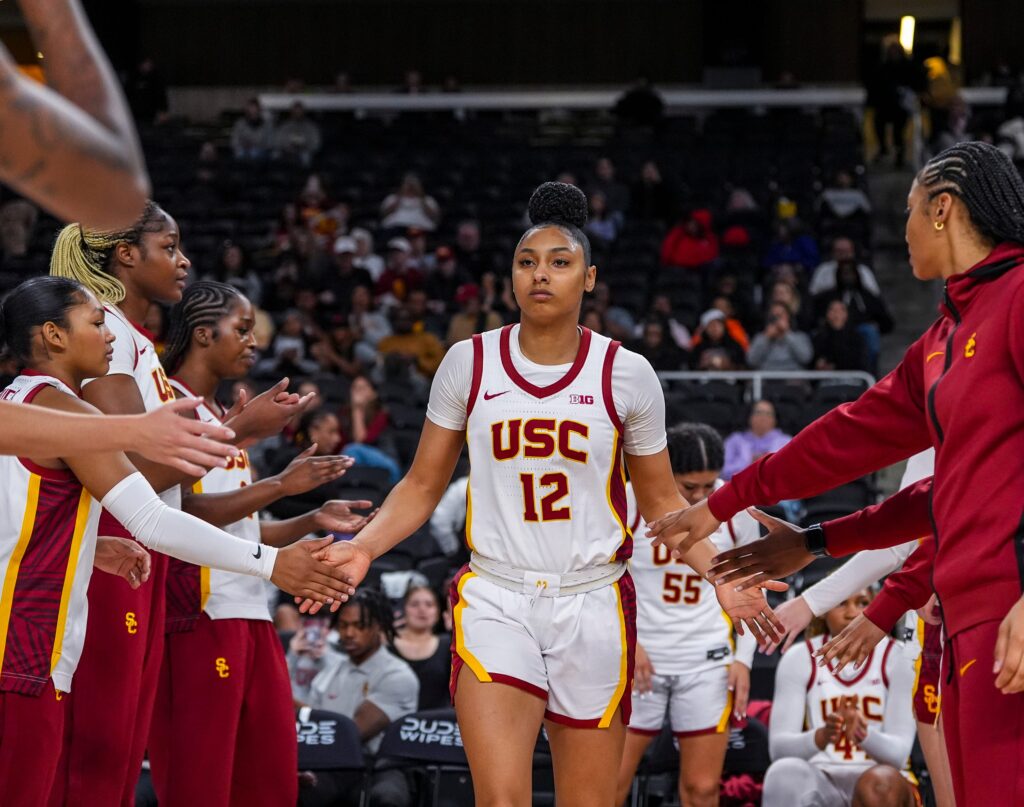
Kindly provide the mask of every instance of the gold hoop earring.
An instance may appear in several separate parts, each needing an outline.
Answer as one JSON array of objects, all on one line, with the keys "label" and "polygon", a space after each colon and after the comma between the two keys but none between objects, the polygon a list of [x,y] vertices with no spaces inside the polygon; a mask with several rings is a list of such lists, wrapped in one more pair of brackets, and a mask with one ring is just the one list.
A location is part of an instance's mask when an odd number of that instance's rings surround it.
[{"label": "gold hoop earring", "polygon": [[944,226],[944,222],[940,221],[936,221],[935,223],[934,221],[934,226],[935,230],[939,231],[943,230]]}]

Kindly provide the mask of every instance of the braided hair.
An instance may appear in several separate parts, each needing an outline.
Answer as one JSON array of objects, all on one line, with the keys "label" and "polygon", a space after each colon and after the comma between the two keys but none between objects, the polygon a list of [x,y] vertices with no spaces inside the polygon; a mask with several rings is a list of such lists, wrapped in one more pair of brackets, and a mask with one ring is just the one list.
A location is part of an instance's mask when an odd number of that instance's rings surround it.
[{"label": "braided hair", "polygon": [[972,223],[982,238],[989,243],[1008,241],[1024,243],[1024,181],[1008,156],[995,146],[982,142],[965,142],[954,145],[935,156],[919,171],[918,182],[927,190],[929,201],[946,192],[958,198],[964,203]]},{"label": "braided hair", "polygon": [[187,288],[181,299],[172,309],[170,316],[170,325],[162,362],[168,374],[174,374],[179,368],[189,349],[195,329],[202,327],[215,327],[219,321],[230,314],[232,307],[245,299],[233,285],[212,281],[200,281]]},{"label": "braided hair", "polygon": [[377,627],[383,634],[387,644],[392,644],[395,638],[394,613],[390,600],[376,588],[360,588],[345,604],[343,608],[358,606],[360,613],[358,627],[362,629]]},{"label": "braided hair", "polygon": [[684,474],[707,471],[720,472],[724,465],[724,445],[721,437],[715,429],[703,423],[681,423],[667,430],[669,458],[673,474]]},{"label": "braided hair", "polygon": [[53,248],[50,265],[50,275],[76,280],[95,294],[101,303],[119,303],[124,299],[126,292],[123,284],[113,272],[114,252],[117,245],[126,244],[141,247],[143,235],[149,232],[161,232],[167,214],[154,201],[148,200],[141,215],[130,228],[120,231],[101,231],[88,229],[79,224],[70,224],[64,227],[58,235]]},{"label": "braided hair", "polygon": [[558,182],[545,182],[538,187],[531,196],[528,207],[528,214],[531,226],[520,239],[519,245],[534,232],[545,227],[557,227],[583,250],[585,265],[589,267],[593,258],[589,239],[583,230],[588,220],[588,201],[583,191],[574,185]]}]

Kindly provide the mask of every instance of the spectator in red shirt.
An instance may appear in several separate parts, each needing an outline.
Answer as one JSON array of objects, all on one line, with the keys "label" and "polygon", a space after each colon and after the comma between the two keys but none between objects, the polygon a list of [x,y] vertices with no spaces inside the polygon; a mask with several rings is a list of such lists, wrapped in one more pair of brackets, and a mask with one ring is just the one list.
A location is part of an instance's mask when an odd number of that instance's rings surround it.
[{"label": "spectator in red shirt", "polygon": [[686,213],[676,225],[668,232],[662,244],[660,260],[663,267],[697,268],[715,260],[719,254],[718,240],[713,231],[711,213],[706,209],[699,209]]},{"label": "spectator in red shirt", "polygon": [[412,247],[407,239],[400,237],[390,239],[387,244],[386,269],[377,282],[375,291],[378,296],[384,298],[383,303],[404,301],[412,288],[423,288],[426,279],[420,270],[410,265]]}]

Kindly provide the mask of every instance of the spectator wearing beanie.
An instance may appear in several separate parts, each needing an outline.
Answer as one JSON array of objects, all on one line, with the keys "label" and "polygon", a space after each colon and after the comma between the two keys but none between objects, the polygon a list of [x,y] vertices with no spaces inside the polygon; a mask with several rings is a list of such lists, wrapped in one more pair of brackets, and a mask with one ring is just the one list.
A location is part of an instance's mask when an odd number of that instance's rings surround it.
[{"label": "spectator wearing beanie", "polygon": [[745,354],[743,349],[727,331],[726,315],[720,310],[711,308],[702,315],[699,328],[695,336],[695,346],[691,353],[691,366],[697,370],[733,370],[742,369],[745,364]]}]

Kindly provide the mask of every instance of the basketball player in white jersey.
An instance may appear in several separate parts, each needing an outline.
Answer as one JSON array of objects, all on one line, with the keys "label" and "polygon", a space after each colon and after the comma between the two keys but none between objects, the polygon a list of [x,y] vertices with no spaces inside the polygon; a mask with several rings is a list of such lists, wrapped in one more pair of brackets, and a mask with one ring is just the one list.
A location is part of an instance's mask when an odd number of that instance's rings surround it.
[{"label": "basketball player in white jersey", "polygon": [[[362,580],[372,559],[385,553],[425,522],[445,491],[464,442],[468,442],[471,464],[466,532],[473,559],[453,583],[454,620],[452,689],[478,805],[530,805],[533,752],[541,725],[546,726],[554,761],[556,796],[561,807],[612,807],[629,710],[635,624],[633,584],[624,566],[632,550],[626,510],[624,457],[636,490],[639,510],[647,520],[686,505],[675,486],[665,446],[664,401],[658,378],[646,360],[577,325],[584,292],[593,289],[596,276],[586,235],[587,199],[577,187],[545,182],[530,199],[531,226],[516,247],[512,271],[514,292],[521,311],[521,324],[476,336],[451,348],[433,381],[427,419],[413,465],[385,502],[378,517],[352,541],[339,543],[323,554],[339,563],[351,580]],[[759,636],[774,636],[773,616],[762,594],[739,601],[734,590],[718,589],[725,610]],[[684,559],[701,574],[716,550],[706,541]]]},{"label": "basketball player in white jersey", "polygon": [[[717,806],[731,718],[743,719],[749,695],[750,673],[756,642],[749,632],[734,640],[732,625],[718,603],[713,586],[683,562],[672,557],[669,548],[654,545],[644,536],[645,526],[630,485],[629,494],[631,529],[638,539],[629,568],[637,588],[637,664],[632,696],[632,712],[618,782],[618,804],[625,802],[638,765],[649,744],[661,733],[667,712],[680,752],[679,802],[686,807]],[[680,424],[668,430],[668,449],[672,470],[681,495],[691,505],[703,500],[721,483],[719,476],[724,463],[724,448],[720,434],[705,424]],[[760,534],[757,522],[745,512],[722,525],[709,539],[721,550],[758,540]]]},{"label": "basketball player in white jersey", "polygon": [[[112,585],[104,576],[93,577],[90,590],[89,631],[94,640],[87,646],[79,668],[77,693],[70,706],[75,718],[65,740],[65,752],[56,787],[66,786],[67,803],[130,803],[143,759],[162,658],[165,597],[166,558],[154,555],[151,580],[135,591]],[[102,232],[70,224],[59,233],[51,258],[51,275],[73,278],[91,290],[105,307],[109,329],[117,336],[108,374],[88,382],[83,389],[84,399],[109,414],[137,414],[158,409],[175,399],[150,335],[141,325],[152,302],[173,303],[179,301],[191,263],[182,252],[177,222],[151,201],[133,226],[120,232]],[[247,440],[278,434],[286,422],[306,405],[293,395],[281,404],[273,399],[283,391],[283,383],[253,401],[230,424],[243,448]],[[179,484],[189,478],[179,472],[132,455],[132,461],[169,506],[180,507]],[[103,534],[132,537],[123,526],[104,513],[99,527]],[[109,658],[122,660],[112,667]]]},{"label": "basketball player in white jersey", "polygon": [[[306,550],[269,550],[261,558],[251,553],[251,545],[164,504],[122,453],[62,457],[59,461],[27,457],[0,460],[0,478],[5,503],[0,531],[0,700],[0,803],[18,805],[48,804],[60,756],[65,710],[62,695],[70,691],[86,636],[87,592],[96,544],[100,504],[129,527],[142,544],[191,561],[231,571],[280,580],[303,589],[317,588],[316,578],[330,585],[331,578]],[[92,409],[79,398],[82,381],[109,366],[113,336],[104,324],[105,313],[95,298],[76,281],[42,276],[19,285],[0,305],[3,338],[13,356],[27,369],[3,392],[4,399],[58,411],[87,412]],[[134,589],[144,584],[149,571],[148,554],[129,540],[105,540],[100,566],[127,578]]]},{"label": "basketball player in white jersey", "polygon": [[762,803],[766,807],[905,807],[920,804],[915,785],[904,774],[916,732],[910,703],[914,674],[897,642],[888,637],[877,646],[862,667],[835,674],[827,667],[818,666],[813,655],[832,635],[836,635],[869,605],[872,595],[866,588],[832,609],[812,629],[827,631],[792,647],[781,660],[777,670],[770,726],[771,755],[774,761],[765,778]]},{"label": "basketball player in white jersey", "polygon": [[[297,747],[291,689],[283,648],[272,623],[264,583],[255,578],[172,560],[168,571],[166,635],[163,664],[149,744],[149,756],[154,788],[161,805],[236,804],[273,807],[297,802]],[[303,516],[281,521],[260,523],[259,511],[281,498],[307,492],[340,477],[352,463],[349,457],[315,456],[308,449],[278,475],[255,482],[246,452],[226,469],[214,469],[184,493],[183,509],[254,545],[285,546],[317,530],[355,534],[368,519],[351,513],[353,508],[371,508],[371,501],[332,501]],[[217,423],[226,414],[214,396],[221,382],[246,376],[255,360],[254,313],[250,302],[230,285],[201,281],[189,287],[171,313],[169,334],[162,359],[176,395],[201,398],[198,417]]]}]

